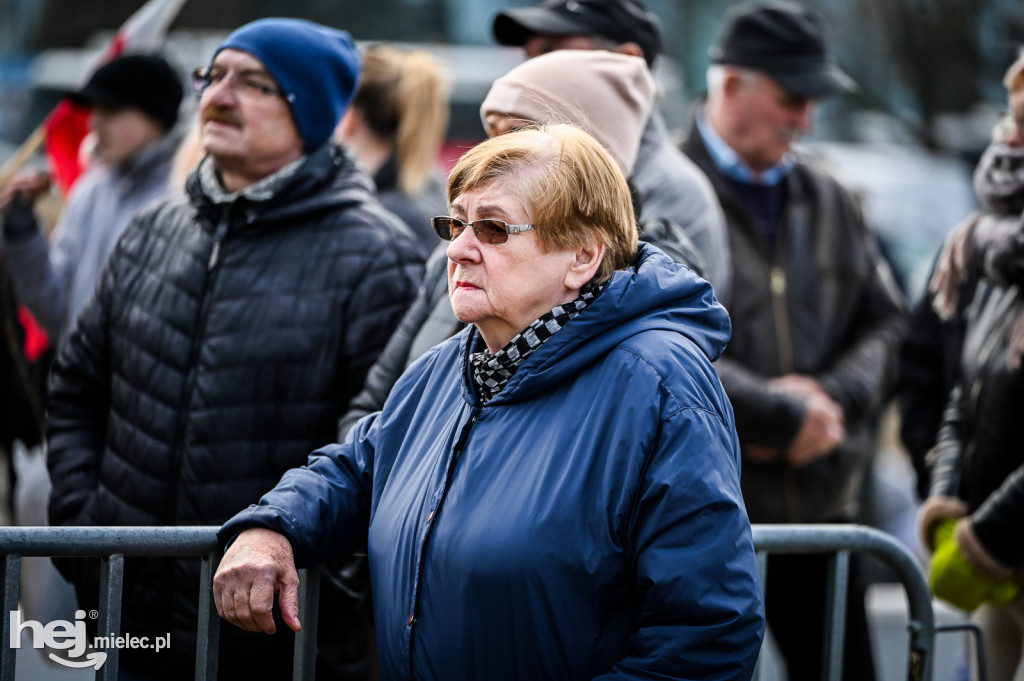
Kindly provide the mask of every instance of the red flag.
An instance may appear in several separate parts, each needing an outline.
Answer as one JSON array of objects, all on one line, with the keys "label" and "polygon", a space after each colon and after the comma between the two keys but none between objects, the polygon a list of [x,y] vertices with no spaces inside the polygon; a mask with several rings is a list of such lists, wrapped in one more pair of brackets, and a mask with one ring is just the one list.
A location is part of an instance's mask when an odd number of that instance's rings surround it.
[{"label": "red flag", "polygon": [[[64,98],[50,114],[44,123],[46,138],[45,148],[51,172],[64,196],[68,194],[75,182],[84,170],[81,155],[81,145],[88,131],[89,110]],[[97,67],[123,53],[151,51],[157,49],[161,44],[171,23],[187,0],[149,0],[123,24],[97,62],[90,70],[90,74]]]},{"label": "red flag", "polygon": [[45,353],[49,346],[49,340],[45,331],[40,327],[31,313],[24,305],[18,305],[16,314],[25,332],[23,351],[24,356],[31,362],[36,362]]}]

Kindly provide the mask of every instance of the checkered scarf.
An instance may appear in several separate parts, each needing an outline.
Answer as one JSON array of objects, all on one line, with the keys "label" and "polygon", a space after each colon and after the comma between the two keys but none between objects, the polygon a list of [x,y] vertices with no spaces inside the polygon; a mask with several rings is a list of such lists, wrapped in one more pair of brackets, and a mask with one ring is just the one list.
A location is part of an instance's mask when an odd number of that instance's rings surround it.
[{"label": "checkered scarf", "polygon": [[557,306],[534,321],[523,331],[511,339],[509,343],[497,352],[493,354],[486,350],[474,353],[470,357],[470,366],[482,401],[486,403],[502,390],[514,374],[520,364],[570,320],[582,312],[603,289],[603,285],[588,284],[581,289],[581,295],[572,301]]}]

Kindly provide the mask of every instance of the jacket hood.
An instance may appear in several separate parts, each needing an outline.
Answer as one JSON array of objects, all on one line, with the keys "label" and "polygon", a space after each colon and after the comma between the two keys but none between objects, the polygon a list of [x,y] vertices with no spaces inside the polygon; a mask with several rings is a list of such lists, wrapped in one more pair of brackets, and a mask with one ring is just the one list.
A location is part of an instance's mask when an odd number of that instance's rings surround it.
[{"label": "jacket hood", "polygon": [[[247,222],[279,223],[302,219],[318,213],[334,209],[341,205],[368,198],[374,191],[371,179],[358,167],[349,151],[333,143],[327,143],[309,154],[297,169],[271,197],[265,200],[253,200],[241,195],[230,203],[216,204],[204,192],[198,169],[192,172],[186,183],[186,190],[190,200],[200,213],[215,221],[222,211],[234,206],[244,207]],[[325,185],[330,185],[330,191],[322,191]]]},{"label": "jacket hood", "polygon": [[[689,339],[713,362],[722,354],[731,336],[731,322],[727,311],[715,298],[711,284],[686,267],[675,262],[655,246],[641,242],[634,265],[627,270],[617,271],[595,300],[525,360],[502,391],[490,401],[489,405],[524,400],[567,380],[596,363],[599,359],[637,334],[652,331],[665,331],[677,333]],[[461,336],[466,396],[471,403],[478,402],[468,366],[468,355],[476,345],[479,334],[471,325]]]}]

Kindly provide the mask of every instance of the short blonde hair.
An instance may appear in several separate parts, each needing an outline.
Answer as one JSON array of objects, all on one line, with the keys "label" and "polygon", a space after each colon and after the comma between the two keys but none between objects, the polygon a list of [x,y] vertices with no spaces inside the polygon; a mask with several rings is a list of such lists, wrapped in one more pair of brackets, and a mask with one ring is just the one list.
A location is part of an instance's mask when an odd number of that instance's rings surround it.
[{"label": "short blonde hair", "polygon": [[633,265],[638,235],[629,188],[619,167],[602,145],[582,129],[570,124],[555,124],[522,129],[492,138],[477,145],[459,159],[449,177],[447,191],[449,204],[468,191],[497,180],[509,183],[505,188],[520,198],[537,230],[540,247],[546,252],[571,248],[587,243],[604,243],[607,251],[592,281],[604,284],[614,272]]},{"label": "short blonde hair", "polygon": [[1005,73],[1003,83],[1008,92],[1012,93],[1024,86],[1024,48],[1020,48],[1016,59],[1010,66]]}]

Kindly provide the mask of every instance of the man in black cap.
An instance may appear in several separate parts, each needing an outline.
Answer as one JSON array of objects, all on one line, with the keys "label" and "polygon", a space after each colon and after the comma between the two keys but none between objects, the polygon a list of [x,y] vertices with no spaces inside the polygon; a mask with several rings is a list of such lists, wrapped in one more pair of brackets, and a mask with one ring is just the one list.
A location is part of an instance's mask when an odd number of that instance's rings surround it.
[{"label": "man in black cap", "polygon": [[50,243],[40,229],[32,203],[49,185],[38,172],[26,172],[7,185],[0,196],[4,241],[12,277],[20,298],[55,342],[68,331],[94,290],[105,261],[131,218],[141,207],[167,194],[171,161],[178,139],[173,134],[183,93],[181,78],[164,58],[152,55],[135,54],[116,57],[96,70],[81,89],[67,94],[71,100],[91,108],[90,169],[77,181],[63,210]]},{"label": "man in black cap", "polygon": [[[816,102],[822,97],[855,88],[853,82],[828,58],[821,19],[805,7],[788,1],[738,5],[729,12],[718,43],[710,50],[707,103],[698,111],[683,150],[709,175],[725,212],[733,261],[732,341],[716,366],[733,406],[744,459],[741,485],[752,523],[850,522],[856,519],[859,490],[870,459],[874,425],[892,373],[894,354],[905,321],[902,298],[853,197],[830,176],[797,160],[790,146],[811,127]],[[766,585],[766,612],[792,681],[821,678],[824,630],[826,565],[825,556],[776,555],[769,558]],[[875,678],[857,560],[852,561],[843,676],[850,681]]]},{"label": "man in black cap", "polygon": [[[632,178],[640,200],[642,222],[665,220],[670,228],[683,231],[699,250],[705,263],[704,274],[712,284],[719,300],[727,301],[730,293],[730,272],[728,247],[723,215],[708,180],[692,162],[679,152],[672,140],[660,113],[655,109],[646,123]],[[650,68],[661,50],[660,22],[654,14],[647,10],[641,0],[547,0],[537,7],[507,9],[494,17],[493,32],[496,40],[503,45],[522,46],[529,58],[560,49],[608,50],[644,58]]]}]

